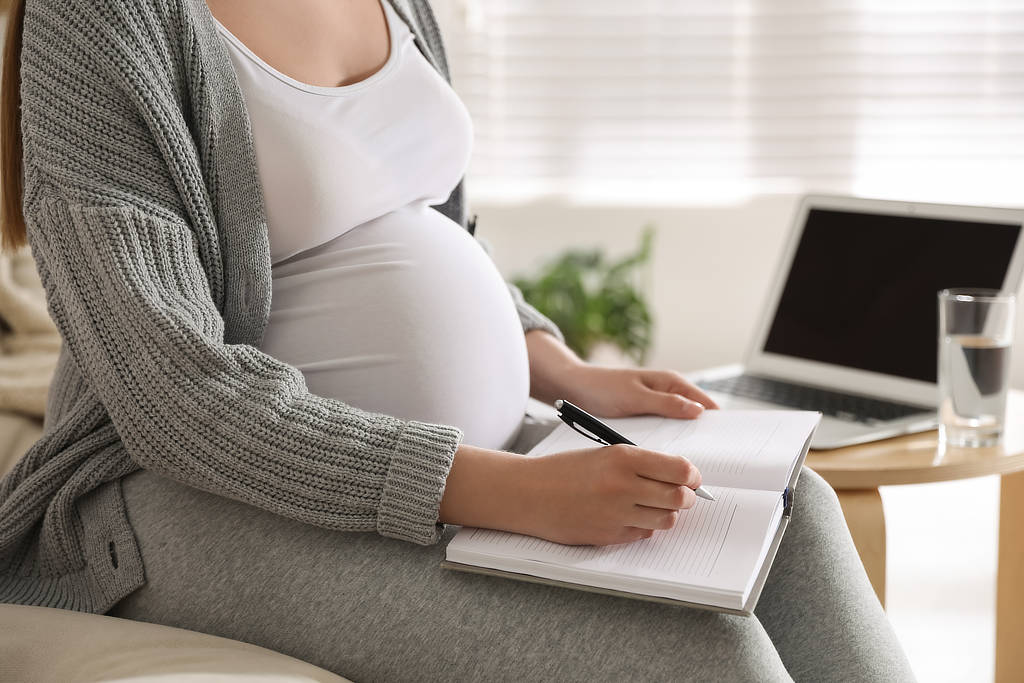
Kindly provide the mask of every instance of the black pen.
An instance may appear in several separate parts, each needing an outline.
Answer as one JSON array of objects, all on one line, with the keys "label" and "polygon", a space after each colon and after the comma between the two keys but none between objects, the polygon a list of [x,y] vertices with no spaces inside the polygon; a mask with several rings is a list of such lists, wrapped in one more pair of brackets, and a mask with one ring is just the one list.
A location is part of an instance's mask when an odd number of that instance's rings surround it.
[{"label": "black pen", "polygon": [[[604,445],[619,444],[637,445],[594,416],[568,401],[561,399],[554,401],[554,406],[562,420],[569,426],[584,436]],[[694,491],[697,496],[713,502],[714,496],[701,485]]]}]

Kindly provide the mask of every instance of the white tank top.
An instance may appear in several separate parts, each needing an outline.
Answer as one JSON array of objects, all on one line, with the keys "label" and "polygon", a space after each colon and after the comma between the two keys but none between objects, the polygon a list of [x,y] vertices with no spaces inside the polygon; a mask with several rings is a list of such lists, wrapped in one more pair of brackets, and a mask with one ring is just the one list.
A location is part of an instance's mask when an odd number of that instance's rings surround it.
[{"label": "white tank top", "polygon": [[382,69],[360,82],[342,87],[312,86],[288,77],[266,64],[217,21],[217,26],[228,47],[248,110],[267,215],[273,274],[272,304],[261,350],[302,370],[310,391],[372,412],[461,427],[467,444],[498,449],[512,444],[525,411],[529,392],[529,366],[522,327],[506,283],[481,245],[461,226],[429,206],[444,201],[467,169],[472,137],[471,121],[460,99],[414,45],[414,36],[386,0],[382,2],[390,33],[390,54]]}]

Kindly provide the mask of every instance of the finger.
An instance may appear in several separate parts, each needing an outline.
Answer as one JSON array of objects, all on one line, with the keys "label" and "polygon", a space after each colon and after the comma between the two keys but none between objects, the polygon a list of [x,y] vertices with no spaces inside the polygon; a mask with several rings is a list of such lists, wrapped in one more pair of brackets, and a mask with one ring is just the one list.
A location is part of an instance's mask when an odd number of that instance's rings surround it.
[{"label": "finger", "polygon": [[687,379],[681,376],[677,376],[676,380],[669,391],[680,393],[690,399],[699,403],[707,408],[717,409],[719,406],[709,395]]},{"label": "finger", "polygon": [[637,448],[635,471],[639,476],[674,485],[681,485],[693,489],[697,488],[703,482],[699,469],[683,456],[674,455],[643,449]]},{"label": "finger", "polygon": [[650,388],[660,391],[679,394],[706,407],[716,409],[720,407],[710,396],[679,373],[671,370],[650,370],[645,377],[645,382]]},{"label": "finger", "polygon": [[669,510],[685,509],[693,506],[696,501],[696,497],[692,489],[684,485],[675,485],[638,476],[638,487],[633,502],[638,505]]},{"label": "finger", "polygon": [[704,407],[700,404],[679,394],[648,390],[645,399],[645,412],[672,418],[689,419],[695,418],[703,412]]},{"label": "finger", "polygon": [[671,529],[675,525],[679,518],[680,514],[678,510],[668,510],[637,505],[632,512],[628,521],[629,524],[640,529],[663,530]]},{"label": "finger", "polygon": [[624,528],[624,534],[625,542],[630,542],[636,540],[651,538],[656,530],[653,529],[641,528],[629,526]]}]

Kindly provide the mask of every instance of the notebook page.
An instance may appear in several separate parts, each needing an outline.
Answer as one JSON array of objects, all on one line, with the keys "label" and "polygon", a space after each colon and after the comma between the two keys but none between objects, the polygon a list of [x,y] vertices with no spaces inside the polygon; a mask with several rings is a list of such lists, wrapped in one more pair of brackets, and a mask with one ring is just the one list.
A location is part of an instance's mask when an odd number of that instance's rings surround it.
[{"label": "notebook page", "polygon": [[679,520],[673,529],[654,532],[653,538],[609,546],[569,546],[510,532],[463,527],[447,547],[447,559],[454,561],[589,585],[729,606],[741,605],[750,589],[781,516],[781,495],[775,492],[743,489],[717,489],[715,502],[699,500],[693,508],[681,512]]},{"label": "notebook page", "polygon": [[[700,469],[704,485],[714,493],[712,487],[758,488],[782,491],[787,486],[792,468],[804,445],[820,418],[817,412],[781,410],[708,410],[692,421],[654,416],[640,416],[602,420],[608,425],[638,445],[648,449],[684,456]],[[560,424],[552,433],[529,451],[528,455],[539,455],[594,446],[595,442],[580,434],[565,424]]]}]

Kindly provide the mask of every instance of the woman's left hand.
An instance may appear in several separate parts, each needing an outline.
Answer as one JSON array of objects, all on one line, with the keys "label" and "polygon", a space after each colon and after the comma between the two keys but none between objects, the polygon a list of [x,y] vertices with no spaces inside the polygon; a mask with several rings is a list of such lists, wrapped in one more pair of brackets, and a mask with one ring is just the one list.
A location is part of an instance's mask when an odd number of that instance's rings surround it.
[{"label": "woman's left hand", "polygon": [[676,371],[639,368],[620,368],[581,363],[570,370],[571,375],[563,386],[572,386],[572,395],[564,398],[596,416],[612,418],[650,414],[679,419],[694,418],[700,415],[705,408],[716,409],[717,405],[708,395]]}]

